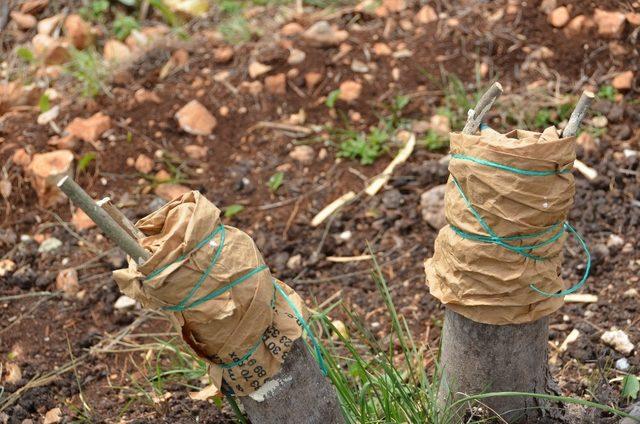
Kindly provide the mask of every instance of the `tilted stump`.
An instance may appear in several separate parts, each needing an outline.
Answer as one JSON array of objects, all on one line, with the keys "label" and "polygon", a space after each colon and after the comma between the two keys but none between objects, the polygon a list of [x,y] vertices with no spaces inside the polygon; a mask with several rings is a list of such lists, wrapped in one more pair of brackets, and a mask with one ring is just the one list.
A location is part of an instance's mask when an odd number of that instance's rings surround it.
[{"label": "tilted stump", "polygon": [[[469,395],[496,392],[515,392],[559,394],[548,367],[548,348],[549,319],[548,315],[535,321],[521,324],[497,325],[486,324],[474,321],[446,307],[442,336],[440,359],[441,381],[439,392],[439,402],[443,407]],[[499,415],[507,422],[539,422],[544,415],[549,416],[549,402],[529,396],[498,396],[483,399],[477,406],[484,406],[488,411]],[[462,134],[475,134],[485,115],[502,90],[497,82],[485,93],[474,110],[470,111]],[[584,91],[562,134],[563,137],[574,136],[595,95]],[[454,413],[460,421],[472,405],[471,401],[462,403]]]}]

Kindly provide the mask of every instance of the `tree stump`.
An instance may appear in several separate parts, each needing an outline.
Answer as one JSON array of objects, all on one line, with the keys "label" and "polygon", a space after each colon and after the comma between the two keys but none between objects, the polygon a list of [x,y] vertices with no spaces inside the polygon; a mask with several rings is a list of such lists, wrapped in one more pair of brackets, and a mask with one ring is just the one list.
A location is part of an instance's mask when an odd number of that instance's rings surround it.
[{"label": "tree stump", "polygon": [[335,390],[328,378],[323,375],[315,359],[310,353],[302,339],[298,339],[294,343],[279,373],[261,389],[251,395],[238,398],[243,405],[252,424],[270,424],[293,423],[316,424],[341,424],[345,422]]},{"label": "tree stump", "polygon": [[[507,325],[490,325],[476,322],[446,308],[442,339],[440,361],[442,376],[439,392],[439,400],[442,406],[448,401],[458,400],[466,395],[510,391],[557,394],[554,388],[554,383],[548,369],[548,318],[546,317],[532,323]],[[482,403],[509,423],[539,423],[548,412],[544,409],[549,406],[544,400],[527,397],[517,396],[515,397],[496,397],[483,399]],[[466,403],[453,413],[461,420],[470,405]]]}]

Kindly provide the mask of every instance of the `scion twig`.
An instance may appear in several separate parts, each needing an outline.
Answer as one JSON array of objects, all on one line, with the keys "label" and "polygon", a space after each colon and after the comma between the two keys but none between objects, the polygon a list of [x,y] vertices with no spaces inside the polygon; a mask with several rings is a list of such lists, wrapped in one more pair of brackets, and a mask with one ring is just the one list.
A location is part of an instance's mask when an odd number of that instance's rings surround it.
[{"label": "scion twig", "polygon": [[585,90],[582,94],[575,108],[572,113],[568,122],[562,133],[562,137],[568,137],[573,136],[576,134],[579,127],[586,114],[589,107],[595,97],[594,93],[589,91]]},{"label": "scion twig", "polygon": [[462,131],[463,134],[474,134],[478,129],[483,120],[485,115],[490,109],[496,100],[501,94],[503,92],[503,88],[499,82],[495,82],[481,97],[474,109],[469,110],[467,121]]}]

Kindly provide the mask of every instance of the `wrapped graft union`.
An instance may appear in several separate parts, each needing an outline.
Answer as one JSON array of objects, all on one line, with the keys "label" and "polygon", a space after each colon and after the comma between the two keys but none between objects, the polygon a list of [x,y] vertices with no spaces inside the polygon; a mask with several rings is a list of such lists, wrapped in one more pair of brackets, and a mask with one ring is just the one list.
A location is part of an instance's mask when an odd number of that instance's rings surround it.
[{"label": "wrapped graft union", "polygon": [[213,383],[219,390],[223,379],[238,396],[251,394],[278,372],[294,341],[301,336],[300,318],[306,318],[307,313],[301,298],[289,287],[272,276],[253,240],[244,232],[221,223],[220,210],[197,191],[190,191],[137,222],[136,227],[146,235],[139,243],[151,253],[151,257],[141,265],[130,259],[128,268],[115,271],[114,277],[121,290],[127,295],[141,302],[145,307],[164,310],[181,332],[183,339],[197,355],[209,363]]}]

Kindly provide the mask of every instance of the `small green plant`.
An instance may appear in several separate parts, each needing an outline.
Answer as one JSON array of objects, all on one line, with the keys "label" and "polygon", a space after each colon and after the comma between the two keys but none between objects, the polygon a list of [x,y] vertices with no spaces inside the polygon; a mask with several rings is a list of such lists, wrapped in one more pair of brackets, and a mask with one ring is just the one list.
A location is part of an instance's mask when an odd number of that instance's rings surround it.
[{"label": "small green plant", "polygon": [[361,164],[366,165],[372,165],[374,161],[389,149],[387,143],[391,136],[384,130],[375,127],[370,130],[368,134],[363,133],[359,133],[354,137],[346,139],[340,143],[339,148],[338,156],[351,159],[359,159]]},{"label": "small green plant", "polygon": [[449,145],[449,139],[439,134],[432,130],[428,130],[424,137],[421,141],[425,148],[432,151],[439,150]]},{"label": "small green plant", "polygon": [[40,112],[43,113],[47,111],[51,108],[49,96],[46,94],[42,94],[39,99],[38,105],[39,107]]},{"label": "small green plant", "polygon": [[71,59],[66,68],[66,72],[76,79],[80,83],[82,95],[86,97],[93,97],[102,92],[107,92],[107,88],[105,81],[108,75],[100,54],[94,48],[82,50],[71,49]]},{"label": "small green plant", "polygon": [[97,156],[95,152],[91,152],[84,154],[78,162],[76,170],[76,174],[79,174],[85,171],[88,167],[91,162],[95,160]]},{"label": "small green plant", "polygon": [[80,14],[84,19],[89,20],[95,22],[103,22],[108,11],[109,11],[110,5],[109,0],[92,0],[86,5],[80,8]]},{"label": "small green plant", "polygon": [[283,182],[284,177],[284,173],[282,172],[277,172],[270,177],[267,184],[270,190],[275,193],[281,186]]},{"label": "small green plant", "polygon": [[180,21],[177,15],[161,0],[149,0],[149,4],[162,16],[166,23],[172,27],[176,27],[180,25]]},{"label": "small green plant", "polygon": [[236,14],[224,20],[219,26],[219,30],[225,41],[231,44],[240,44],[251,40],[253,32],[247,20],[241,14]]},{"label": "small green plant", "polygon": [[16,54],[20,59],[29,64],[35,62],[35,57],[32,51],[29,49],[25,47],[20,47],[16,49]]},{"label": "small green plant", "polygon": [[622,383],[621,397],[627,400],[633,401],[637,399],[640,391],[640,381],[637,376],[629,374],[624,377]]},{"label": "small green plant", "polygon": [[140,28],[139,22],[133,17],[128,15],[119,14],[113,22],[113,32],[116,38],[123,40],[127,38],[133,30]]},{"label": "small green plant", "polygon": [[340,95],[341,91],[341,90],[337,89],[332,91],[328,94],[328,95],[325,102],[326,106],[330,108],[334,108],[336,102]]},{"label": "small green plant", "polygon": [[601,99],[613,102],[615,100],[618,93],[616,89],[613,86],[609,85],[603,85],[599,90],[597,96]]},{"label": "small green plant", "polygon": [[232,218],[244,210],[246,208],[242,205],[238,204],[234,204],[227,206],[224,210],[224,216],[229,219]]}]

